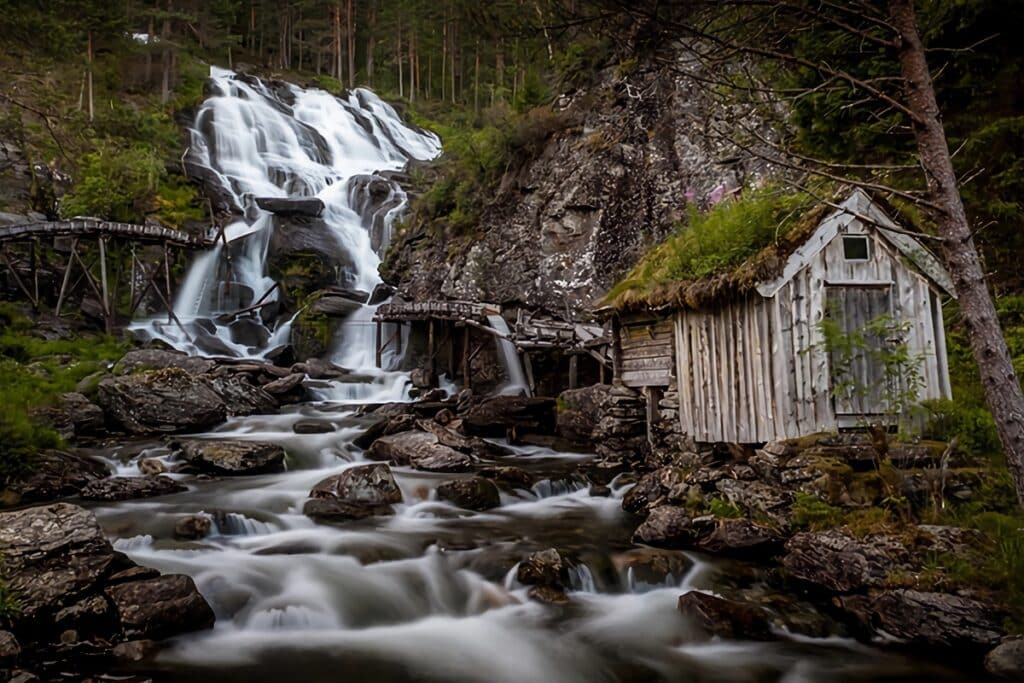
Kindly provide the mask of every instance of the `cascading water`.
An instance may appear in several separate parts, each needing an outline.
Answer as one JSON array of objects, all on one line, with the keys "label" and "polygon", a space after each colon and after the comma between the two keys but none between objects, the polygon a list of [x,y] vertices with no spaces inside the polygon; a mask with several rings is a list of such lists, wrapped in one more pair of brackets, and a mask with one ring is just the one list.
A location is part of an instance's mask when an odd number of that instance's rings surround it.
[{"label": "cascading water", "polygon": [[[527,477],[501,483],[500,506],[480,513],[438,499],[438,484],[461,475],[428,473],[391,465],[403,498],[390,515],[321,525],[301,513],[315,483],[366,461],[354,439],[366,430],[369,421],[343,406],[308,404],[284,409],[281,414],[234,418],[213,433],[195,437],[274,442],[289,452],[287,472],[220,479],[171,474],[189,484],[188,492],[150,499],[92,505],[116,547],[144,566],[190,575],[217,615],[214,629],[178,638],[153,661],[136,664],[126,674],[142,674],[160,681],[374,681],[380,683],[581,683],[762,681],[766,683],[851,683],[938,680],[916,669],[917,663],[836,638],[784,640],[772,643],[706,639],[676,607],[682,591],[714,589],[720,567],[692,554],[635,546],[630,538],[635,524],[621,509],[628,476],[613,479],[605,496],[594,494],[580,470],[593,455],[505,444],[507,456],[480,455],[479,472],[517,470]],[[251,196],[317,196],[325,202],[323,220],[356,259],[345,285],[370,289],[376,282],[377,248],[387,243],[389,223],[406,199],[387,178],[364,176],[368,169],[399,168],[405,159],[435,154],[437,140],[403,126],[391,110],[369,93],[359,90],[344,101],[290,86],[273,92],[264,84],[214,70],[214,95],[204,105],[192,140],[247,217],[228,227],[228,242],[197,258],[174,308],[185,325],[222,341],[231,353],[258,355],[275,343],[273,336],[257,349],[238,343],[214,316],[241,301],[224,283],[243,281],[257,296],[268,283],[264,264],[274,217],[251,206]],[[528,553],[555,546],[568,558],[564,606],[538,603],[517,580],[516,564]],[[335,359],[353,368],[373,365],[372,306],[358,308],[341,330]],[[109,453],[117,474],[140,477],[139,458],[156,458],[173,468],[175,459],[167,446],[148,444],[142,453],[124,461]],[[370,401],[389,390],[382,374],[363,394],[351,383],[333,391],[335,400]],[[207,537],[187,542],[175,537],[176,524],[196,514],[212,521]],[[526,382],[513,344],[499,340],[512,391],[524,390]],[[190,351],[199,348],[169,327],[150,322],[139,326]],[[298,421],[323,423],[316,433],[296,434]],[[756,582],[757,566],[748,566],[737,583]],[[225,250],[233,256],[234,278],[224,277]],[[490,321],[495,330],[508,333],[500,316]]]},{"label": "cascading water", "polygon": [[[369,293],[379,284],[379,253],[390,242],[391,226],[406,205],[406,195],[398,184],[380,173],[398,172],[412,159],[431,159],[441,151],[436,135],[407,126],[390,106],[365,89],[357,89],[340,98],[321,90],[265,81],[212,67],[209,87],[211,94],[198,110],[191,133],[190,163],[219,185],[224,200],[241,217],[224,228],[223,239],[194,261],[174,301],[174,312],[181,325],[158,318],[139,322],[133,328],[191,353],[259,358],[287,341],[290,320],[271,313],[280,296],[267,270],[268,253],[274,231],[292,227],[256,204],[256,199],[320,199],[323,212],[311,222],[326,245],[316,245],[342,262],[337,285]],[[374,365],[373,306],[364,305],[345,320],[334,360],[362,371]],[[391,377],[370,391],[392,393],[401,380]],[[233,314],[258,303],[267,305],[248,311],[243,325]],[[254,328],[254,321],[267,328],[264,333]]]}]

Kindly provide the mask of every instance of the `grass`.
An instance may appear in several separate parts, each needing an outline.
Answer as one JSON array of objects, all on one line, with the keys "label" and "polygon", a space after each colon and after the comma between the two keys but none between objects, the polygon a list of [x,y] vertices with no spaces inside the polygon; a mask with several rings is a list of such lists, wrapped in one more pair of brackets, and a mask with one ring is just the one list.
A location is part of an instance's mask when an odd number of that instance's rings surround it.
[{"label": "grass", "polygon": [[843,510],[833,506],[821,500],[816,496],[806,493],[796,492],[791,507],[794,522],[797,527],[818,531],[838,526],[843,518]]},{"label": "grass", "polygon": [[643,302],[651,302],[659,289],[716,275],[740,265],[769,246],[783,244],[788,237],[806,224],[806,217],[816,205],[808,194],[786,192],[776,186],[748,191],[742,198],[723,200],[703,214],[691,205],[686,223],[679,225],[675,234],[647,254],[605,297],[604,303],[621,307]]},{"label": "grass", "polygon": [[744,512],[738,505],[719,496],[714,496],[707,500],[707,506],[710,513],[719,518],[741,518],[745,516]]},{"label": "grass", "polygon": [[0,302],[0,378],[0,390],[4,398],[0,416],[0,484],[25,473],[30,466],[33,455],[39,450],[57,447],[61,444],[60,437],[36,416],[38,411],[53,403],[60,394],[73,391],[79,381],[101,369],[124,354],[127,344],[109,337],[89,335],[74,339],[46,340],[33,335],[33,323],[12,304]]},{"label": "grass", "polygon": [[8,588],[4,582],[0,579],[0,623],[8,621],[15,617],[20,613],[21,607],[20,602],[15,592]]}]

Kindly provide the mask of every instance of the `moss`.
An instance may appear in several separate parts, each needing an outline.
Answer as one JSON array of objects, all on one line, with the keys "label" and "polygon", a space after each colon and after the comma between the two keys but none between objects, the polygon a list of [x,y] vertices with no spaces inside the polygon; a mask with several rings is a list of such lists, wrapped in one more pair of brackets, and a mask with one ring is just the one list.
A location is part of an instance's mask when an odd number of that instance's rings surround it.
[{"label": "moss", "polygon": [[20,602],[15,592],[11,589],[0,579],[0,624],[8,622],[19,614],[21,610]]},{"label": "moss", "polygon": [[719,496],[713,496],[707,500],[707,508],[710,513],[719,518],[740,518],[745,516],[743,511],[738,505]]},{"label": "moss", "polygon": [[790,509],[794,524],[799,527],[814,530],[821,530],[836,527],[841,522],[843,513],[841,509],[828,504],[816,496],[806,493],[796,492]]},{"label": "moss", "polygon": [[773,274],[783,260],[819,222],[823,208],[804,193],[792,193],[775,186],[749,191],[743,198],[722,201],[704,214],[690,206],[687,224],[678,226],[676,234],[652,250],[619,282],[609,291],[602,303],[622,309],[673,305],[693,308],[713,300],[731,291],[746,291]]}]

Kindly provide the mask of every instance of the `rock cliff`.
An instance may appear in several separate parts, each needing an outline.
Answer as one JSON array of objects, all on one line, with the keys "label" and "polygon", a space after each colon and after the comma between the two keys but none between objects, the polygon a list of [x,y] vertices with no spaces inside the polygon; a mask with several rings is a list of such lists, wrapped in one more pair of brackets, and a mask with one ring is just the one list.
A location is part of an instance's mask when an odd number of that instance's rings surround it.
[{"label": "rock cliff", "polygon": [[[744,115],[715,103],[688,77],[684,66],[627,63],[603,70],[595,85],[558,97],[551,109],[564,123],[540,146],[541,152],[505,174],[493,198],[487,201],[476,228],[455,240],[441,240],[429,222],[413,218],[385,259],[382,273],[412,299],[451,298],[522,304],[557,312],[588,308],[649,249],[684,219],[688,205],[708,206],[765,170],[763,163],[740,152],[717,131],[735,126]],[[767,130],[760,119],[745,122]]]}]

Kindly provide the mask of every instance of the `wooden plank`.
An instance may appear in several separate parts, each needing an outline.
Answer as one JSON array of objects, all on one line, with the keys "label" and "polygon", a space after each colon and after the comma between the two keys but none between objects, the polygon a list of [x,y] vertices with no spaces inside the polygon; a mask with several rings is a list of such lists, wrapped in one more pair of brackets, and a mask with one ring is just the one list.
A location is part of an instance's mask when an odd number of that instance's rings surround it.
[{"label": "wooden plank", "polygon": [[648,386],[665,387],[669,386],[670,376],[667,372],[654,370],[623,370],[622,377],[622,383],[632,388],[636,388]]},{"label": "wooden plank", "polygon": [[676,336],[676,375],[679,406],[679,425],[683,433],[692,435],[692,430],[688,429],[687,421],[683,416],[690,411],[692,388],[692,371],[690,367],[688,339],[685,338],[685,327],[683,313],[679,312],[674,317]]}]

